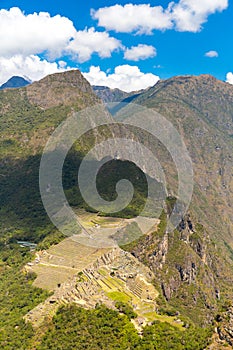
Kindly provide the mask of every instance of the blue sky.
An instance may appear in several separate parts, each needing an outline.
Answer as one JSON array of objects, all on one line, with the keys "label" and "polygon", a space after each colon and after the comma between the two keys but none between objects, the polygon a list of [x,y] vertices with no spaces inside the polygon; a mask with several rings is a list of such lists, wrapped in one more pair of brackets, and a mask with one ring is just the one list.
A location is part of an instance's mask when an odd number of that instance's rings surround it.
[{"label": "blue sky", "polygon": [[[175,75],[200,74],[211,74],[220,79],[233,83],[233,50],[232,46],[233,22],[233,8],[232,1],[222,0],[174,0],[173,4],[169,1],[160,0],[148,2],[144,1],[97,1],[48,1],[42,0],[26,1],[2,0],[1,4],[0,17],[0,84],[13,75],[25,75],[36,81],[47,74],[74,67],[80,69],[88,80],[92,83],[117,87],[128,91],[146,87],[155,83],[159,79],[165,79]],[[47,19],[39,12],[48,12]],[[31,20],[28,15],[35,13]]]}]

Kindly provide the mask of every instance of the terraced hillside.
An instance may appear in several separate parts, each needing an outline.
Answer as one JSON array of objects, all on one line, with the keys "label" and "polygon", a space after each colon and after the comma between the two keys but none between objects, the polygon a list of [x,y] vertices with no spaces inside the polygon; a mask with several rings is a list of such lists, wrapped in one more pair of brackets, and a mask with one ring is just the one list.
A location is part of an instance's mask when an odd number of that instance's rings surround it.
[{"label": "terraced hillside", "polygon": [[[45,301],[29,312],[25,317],[26,320],[32,322],[33,326],[37,328],[47,321],[52,318],[59,306],[68,303],[74,303],[86,308],[93,308],[100,301],[110,308],[115,308],[115,303],[125,303],[131,305],[137,316],[135,323],[137,327],[145,326],[149,322],[156,320],[163,322],[168,322],[176,327],[182,327],[183,323],[176,317],[163,316],[158,314],[158,307],[156,300],[159,295],[152,283],[153,275],[150,270],[140,263],[130,254],[125,252],[118,248],[106,250],[96,250],[82,246],[73,241],[69,238],[59,244],[55,247],[46,252],[45,256],[37,257],[34,263],[30,263],[25,267],[28,272],[36,272],[38,276],[33,285],[48,289],[50,286],[55,292]],[[71,257],[73,265],[73,275],[67,274],[64,281],[62,273],[63,268],[70,269],[70,261]],[[75,253],[72,259],[72,246]],[[56,266],[56,270],[52,271],[49,269]],[[68,258],[67,252],[71,253]]]}]

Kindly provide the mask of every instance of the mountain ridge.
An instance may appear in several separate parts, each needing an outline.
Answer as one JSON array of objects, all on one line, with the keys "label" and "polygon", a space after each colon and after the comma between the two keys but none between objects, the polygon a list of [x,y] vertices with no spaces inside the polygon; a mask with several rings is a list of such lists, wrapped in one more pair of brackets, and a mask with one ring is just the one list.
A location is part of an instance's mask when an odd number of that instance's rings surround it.
[{"label": "mountain ridge", "polygon": [[[219,198],[227,198],[229,213],[230,224],[231,229],[228,233],[232,232],[232,222],[233,216],[230,208],[231,196],[227,191],[232,192],[231,168],[232,164],[232,143],[233,123],[232,119],[233,111],[233,88],[230,84],[220,81],[209,75],[203,75],[199,77],[182,77],[172,78],[164,82],[158,82],[154,87],[143,93],[133,100],[133,102],[144,105],[157,111],[170,120],[179,131],[183,137],[194,164],[196,178],[198,181],[202,192],[208,191],[208,182],[211,178],[215,183],[218,188]],[[200,173],[198,175],[197,168]]]}]

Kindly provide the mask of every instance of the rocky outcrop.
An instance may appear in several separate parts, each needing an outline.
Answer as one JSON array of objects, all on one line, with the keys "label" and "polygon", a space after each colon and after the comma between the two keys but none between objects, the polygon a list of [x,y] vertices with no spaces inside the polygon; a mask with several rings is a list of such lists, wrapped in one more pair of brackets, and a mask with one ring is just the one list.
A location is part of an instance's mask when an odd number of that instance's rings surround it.
[{"label": "rocky outcrop", "polygon": [[217,325],[216,326],[216,331],[220,339],[220,340],[224,341],[228,344],[233,348],[233,307],[231,306],[229,306],[225,312],[221,314],[217,315],[216,320]]},{"label": "rocky outcrop", "polygon": [[92,104],[100,101],[96,96],[93,91],[90,84],[84,78],[79,70],[73,70],[62,73],[58,73],[46,76],[45,78],[26,87],[27,97],[30,103],[45,109],[62,105],[69,106],[78,103],[82,105],[79,107],[85,107]]},{"label": "rocky outcrop", "polygon": [[[230,266],[222,259],[218,249],[211,241],[206,231],[202,225],[196,224],[189,213],[183,219],[177,231],[167,234],[163,220],[158,231],[140,239],[131,250],[132,254],[148,266],[154,274],[156,284],[160,285],[162,293],[169,304],[174,305],[182,305],[182,308],[186,308],[189,315],[191,308],[195,314],[195,319],[199,318],[199,322],[211,323],[218,308],[218,301],[224,297],[224,285],[231,278]],[[163,234],[161,231],[162,224],[164,228]]]}]

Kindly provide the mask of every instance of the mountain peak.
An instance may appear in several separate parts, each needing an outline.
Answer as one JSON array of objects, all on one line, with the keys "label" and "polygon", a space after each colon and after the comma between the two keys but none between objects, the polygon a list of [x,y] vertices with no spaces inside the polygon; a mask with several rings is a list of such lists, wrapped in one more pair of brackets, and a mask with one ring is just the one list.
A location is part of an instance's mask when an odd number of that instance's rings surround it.
[{"label": "mountain peak", "polygon": [[78,69],[73,69],[75,70],[71,70],[52,74],[48,75],[34,84],[38,85],[39,84],[55,84],[60,83],[60,84],[76,88],[80,88],[81,87],[87,91],[85,92],[92,92],[91,86],[88,81],[84,78],[82,74]]},{"label": "mountain peak", "polygon": [[30,84],[32,82],[28,80],[27,81],[24,77],[18,76],[12,76],[9,80],[2,85],[0,87],[1,91],[2,89],[11,88],[18,88],[26,86]]},{"label": "mountain peak", "polygon": [[184,83],[193,82],[199,82],[197,83],[204,82],[208,82],[215,83],[219,82],[220,83],[224,83],[223,81],[219,80],[213,76],[209,74],[201,74],[199,75],[190,75],[176,76],[169,78],[165,80],[162,80],[158,83],[171,82],[180,82]]},{"label": "mountain peak", "polygon": [[27,94],[28,98],[32,103],[37,105],[44,109],[60,105],[69,105],[76,102],[78,97],[79,96],[87,94],[93,97],[93,102],[95,99],[97,103],[97,98],[93,91],[91,86],[87,80],[83,76],[79,70],[71,70],[60,73],[56,73],[49,75],[38,81],[33,83],[27,87]]},{"label": "mountain peak", "polygon": [[231,85],[223,81],[219,80],[213,76],[208,74],[202,74],[198,76],[192,75],[178,76],[172,77],[166,80],[161,80],[155,85],[148,90],[150,95],[156,93],[162,89],[170,89],[168,90],[174,89],[173,94],[178,94],[179,96],[186,95],[190,94],[190,98],[192,99],[192,94],[194,90],[202,95],[206,95],[208,89],[211,91],[220,90],[224,93],[224,91],[232,95],[233,90]]}]

